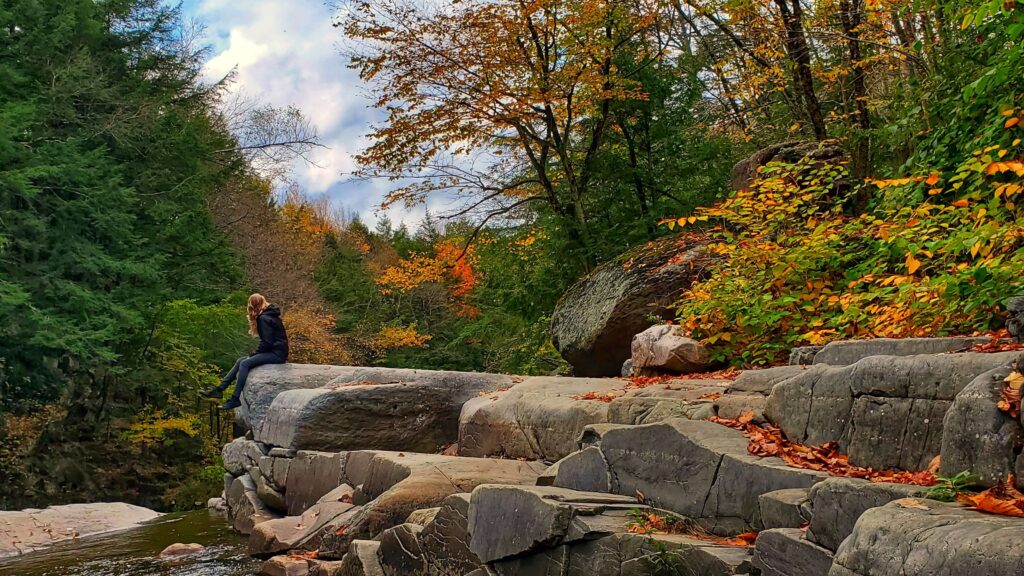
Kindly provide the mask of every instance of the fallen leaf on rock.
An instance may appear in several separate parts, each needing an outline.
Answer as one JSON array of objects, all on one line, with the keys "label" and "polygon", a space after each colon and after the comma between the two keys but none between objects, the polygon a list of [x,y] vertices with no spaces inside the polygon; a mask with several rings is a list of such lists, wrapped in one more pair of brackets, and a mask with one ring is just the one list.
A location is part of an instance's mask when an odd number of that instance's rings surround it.
[{"label": "fallen leaf on rock", "polygon": [[1020,416],[1021,404],[1022,386],[1024,386],[1024,376],[1019,371],[1015,370],[1004,379],[1004,385],[1000,392],[1001,398],[997,405],[999,409],[1015,419]]},{"label": "fallen leaf on rock", "polygon": [[335,531],[335,535],[338,536],[343,536],[347,530],[348,526],[349,525],[342,525]]},{"label": "fallen leaf on rock", "polygon": [[601,392],[592,391],[587,393],[573,395],[572,398],[578,400],[594,400],[607,403],[609,403],[621,395],[614,392],[605,393]]},{"label": "fallen leaf on rock", "polygon": [[350,494],[343,494],[339,500],[339,502],[344,503],[353,503],[352,495]]},{"label": "fallen leaf on rock", "polygon": [[748,438],[748,453],[757,456],[772,456],[780,458],[789,465],[794,467],[826,472],[832,475],[868,479],[875,482],[888,482],[929,486],[936,484],[936,476],[933,472],[925,471],[912,472],[892,470],[878,471],[871,468],[855,466],[848,462],[848,456],[839,452],[837,442],[827,442],[821,446],[805,445],[791,441],[785,437],[780,428],[770,425],[760,425],[752,423],[753,412],[747,410],[737,419],[728,419],[712,416],[710,421],[741,431]]},{"label": "fallen leaf on rock", "polygon": [[937,474],[939,469],[941,466],[941,455],[937,455],[930,461],[926,471]]},{"label": "fallen leaf on rock", "polygon": [[1011,473],[1006,480],[978,494],[961,494],[957,496],[957,500],[981,511],[994,514],[1024,518],[1024,494],[1015,488],[1015,478]]},{"label": "fallen leaf on rock", "polygon": [[912,498],[903,498],[895,501],[896,504],[903,508],[908,508],[924,510],[932,510],[923,504],[920,500]]},{"label": "fallen leaf on rock", "polygon": [[702,395],[698,397],[698,399],[709,400],[714,400],[719,398],[723,395],[722,394],[718,392],[714,392],[716,393],[711,393]]}]

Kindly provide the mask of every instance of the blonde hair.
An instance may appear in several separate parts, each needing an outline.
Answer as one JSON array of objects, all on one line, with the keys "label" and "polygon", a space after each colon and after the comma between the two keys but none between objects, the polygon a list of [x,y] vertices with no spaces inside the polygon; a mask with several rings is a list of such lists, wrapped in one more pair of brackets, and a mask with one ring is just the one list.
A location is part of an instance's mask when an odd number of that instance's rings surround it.
[{"label": "blonde hair", "polygon": [[249,334],[252,336],[258,336],[257,320],[258,316],[270,305],[265,297],[258,293],[253,293],[248,299],[247,312],[249,327]]}]

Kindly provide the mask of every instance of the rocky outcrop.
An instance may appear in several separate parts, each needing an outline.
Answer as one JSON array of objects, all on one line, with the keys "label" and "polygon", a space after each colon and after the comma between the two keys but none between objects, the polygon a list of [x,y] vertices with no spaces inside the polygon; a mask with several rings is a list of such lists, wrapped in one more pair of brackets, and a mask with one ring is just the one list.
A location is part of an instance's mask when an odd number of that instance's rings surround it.
[{"label": "rocky outcrop", "polygon": [[662,385],[639,389],[627,389],[629,382],[621,380],[549,377],[527,378],[509,390],[476,398],[465,405],[460,418],[459,437],[459,454],[467,456],[499,456],[556,461],[577,450],[578,437],[588,425],[606,423],[641,424],[681,417],[705,418],[714,414],[714,401],[711,397],[724,392],[729,382],[725,380],[671,380]]},{"label": "rocky outcrop", "polygon": [[286,448],[325,451],[381,449],[433,452],[455,441],[458,434],[458,417],[464,403],[480,394],[510,387],[517,380],[509,376],[489,374],[380,368],[361,368],[352,370],[322,386],[299,388],[277,392],[274,396],[268,415],[253,427],[254,438],[269,445]]},{"label": "rocky outcrop", "polygon": [[673,419],[662,423],[639,426],[617,426],[605,428],[594,444],[602,454],[611,478],[611,492],[626,495],[642,494],[645,502],[695,520],[711,533],[730,535],[761,528],[759,496],[766,493],[789,488],[807,488],[827,478],[825,473],[790,467],[778,458],[764,458],[750,455],[747,450],[748,441],[740,432],[711,422],[680,419]]},{"label": "rocky outcrop", "polygon": [[963,352],[969,351],[973,346],[990,342],[991,337],[945,337],[943,338],[906,338],[898,339],[888,338],[836,341],[827,344],[813,355],[813,363],[838,366],[849,365],[871,356],[908,356]]},{"label": "rocky outcrop", "polygon": [[827,576],[833,561],[833,552],[811,542],[804,537],[803,531],[798,528],[775,528],[760,532],[756,540],[753,564],[760,572],[761,576]]},{"label": "rocky outcrop", "polygon": [[579,376],[618,376],[625,360],[629,357],[632,337],[650,326],[652,316],[668,320],[673,317],[670,307],[691,284],[706,274],[707,256],[702,243],[678,236],[672,236],[647,244],[600,266],[569,289],[557,304],[552,316],[551,334],[554,345]]},{"label": "rocky outcrop", "polygon": [[887,483],[876,483],[858,479],[846,478],[830,478],[812,487],[809,496],[813,513],[807,533],[808,540],[833,551],[852,531],[856,522],[864,512],[902,498],[922,496],[924,489],[915,486]]},{"label": "rocky outcrop", "polygon": [[810,370],[773,386],[764,413],[794,441],[818,445],[831,441],[838,442],[839,450],[849,455],[851,463],[878,469],[897,468],[911,470],[924,470],[941,449],[943,419],[957,394],[980,374],[1006,364],[1017,357],[1020,353],[1005,352],[989,354],[970,353],[905,356],[870,356],[848,366],[828,366]]},{"label": "rocky outcrop", "polygon": [[990,515],[967,509],[957,504],[945,504],[925,499],[907,507],[896,501],[870,510],[860,516],[851,534],[838,549],[829,576],[870,576],[886,574],[908,574],[935,576],[962,576],[967,574],[1010,576],[1024,573],[1024,522],[1019,518]]},{"label": "rocky outcrop", "polygon": [[710,359],[708,350],[700,343],[690,338],[679,335],[675,325],[657,325],[649,328],[633,337],[631,345],[631,374],[642,376],[662,374],[683,374],[704,372],[712,368],[714,364]]},{"label": "rocky outcrop", "polygon": [[0,558],[21,554],[46,548],[62,541],[130,528],[161,516],[157,512],[141,507],[123,503],[91,503],[54,506],[43,509],[27,509],[19,511],[0,511]]},{"label": "rocky outcrop", "polygon": [[661,569],[711,576],[720,576],[745,573],[750,569],[750,555],[748,549],[716,545],[683,535],[637,535],[628,532],[635,511],[648,508],[627,497],[543,487],[482,486],[473,492],[470,508],[471,549],[478,558],[487,563],[485,572],[506,576],[522,576],[546,574],[589,575],[622,575],[637,576],[653,573],[655,559],[662,561]]},{"label": "rocky outcrop", "polygon": [[956,396],[942,423],[941,472],[947,476],[953,476],[963,471],[968,471],[976,477],[978,483],[984,486],[993,486],[1015,471],[1016,460],[1024,435],[1024,428],[1019,420],[1011,417],[998,408],[1005,379],[1015,368],[1008,364],[978,376]]},{"label": "rocky outcrop", "polygon": [[264,420],[272,402],[279,393],[293,389],[316,388],[327,384],[337,377],[355,372],[357,367],[323,365],[289,364],[274,364],[261,366],[251,371],[242,396],[243,405],[237,412],[243,423],[253,430],[261,429]]}]

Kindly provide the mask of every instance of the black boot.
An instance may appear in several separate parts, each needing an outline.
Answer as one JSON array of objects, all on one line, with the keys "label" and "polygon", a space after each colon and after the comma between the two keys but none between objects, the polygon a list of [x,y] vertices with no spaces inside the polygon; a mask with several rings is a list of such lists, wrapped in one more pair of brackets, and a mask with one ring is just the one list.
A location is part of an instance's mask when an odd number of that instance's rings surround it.
[{"label": "black boot", "polygon": [[201,392],[201,396],[208,398],[217,399],[221,399],[224,389],[224,388],[218,386],[207,390],[203,392]]},{"label": "black boot", "polygon": [[241,403],[239,399],[235,397],[233,397],[219,407],[223,410],[232,410],[241,406]]}]

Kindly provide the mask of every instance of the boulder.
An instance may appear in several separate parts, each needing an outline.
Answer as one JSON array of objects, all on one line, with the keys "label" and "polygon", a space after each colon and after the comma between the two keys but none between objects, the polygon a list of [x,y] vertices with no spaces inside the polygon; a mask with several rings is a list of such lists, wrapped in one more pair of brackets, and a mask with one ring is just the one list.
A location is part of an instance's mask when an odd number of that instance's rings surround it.
[{"label": "boulder", "polygon": [[1018,341],[1024,340],[1024,294],[1007,299],[1004,303],[1008,316],[1006,322],[1006,326],[1008,333]]},{"label": "boulder", "polygon": [[431,523],[436,515],[440,511],[440,507],[433,507],[413,511],[406,520],[406,524],[415,524],[421,526],[426,526]]},{"label": "boulder", "polygon": [[764,529],[787,528],[800,528],[811,520],[812,512],[811,500],[809,496],[810,490],[802,488],[776,490],[759,496],[758,500],[761,522]]},{"label": "boulder", "polygon": [[838,549],[829,576],[869,576],[895,574],[942,576],[984,575],[989,576],[1017,576],[1024,573],[1024,521],[1018,518],[987,514],[955,504],[947,504],[923,499],[917,506],[907,507],[895,502],[869,510],[859,517],[851,534]]},{"label": "boulder", "polygon": [[609,469],[599,448],[592,446],[571,454],[554,465],[556,470],[552,485],[574,490],[590,492],[611,492],[611,478]]},{"label": "boulder", "polygon": [[870,356],[848,366],[821,366],[778,383],[772,389],[765,408],[767,418],[782,429],[788,438],[797,442],[819,445],[831,441],[838,442],[839,450],[849,455],[850,463],[880,469],[898,468],[909,470],[924,470],[941,449],[943,418],[958,393],[980,374],[1003,365],[1017,357],[1020,353],[1003,352],[999,353],[967,353],[908,356]]},{"label": "boulder", "polygon": [[551,334],[554,345],[579,376],[617,376],[629,354],[633,336],[651,326],[651,316],[669,320],[674,316],[671,307],[692,283],[705,276],[707,256],[704,243],[680,236],[671,236],[646,244],[602,265],[568,289],[556,305],[552,315]]},{"label": "boulder", "polygon": [[716,534],[731,535],[761,528],[759,497],[763,494],[787,488],[807,488],[828,477],[824,473],[787,466],[781,459],[752,456],[747,451],[748,441],[739,431],[707,421],[673,419],[661,423],[638,426],[608,427],[591,443],[599,448],[610,471],[612,492],[624,495],[642,494],[647,503],[695,520],[705,529]]},{"label": "boulder", "polygon": [[384,571],[380,563],[379,550],[381,543],[377,541],[363,540],[355,540],[350,543],[349,551],[344,556],[338,576],[384,576]]},{"label": "boulder", "polygon": [[1015,472],[1017,452],[1024,437],[1024,428],[1018,420],[1001,411],[996,405],[1000,401],[1005,378],[1013,371],[1013,366],[1009,364],[978,376],[956,396],[943,421],[941,453],[941,474],[951,477],[962,471],[969,471],[978,478],[978,483],[984,486],[993,486]]},{"label": "boulder", "polygon": [[172,558],[177,558],[182,556],[186,556],[200,552],[206,548],[202,545],[197,543],[176,543],[168,546],[159,553],[158,557],[163,559]]},{"label": "boulder", "polygon": [[359,368],[320,387],[288,390],[276,395],[261,426],[253,428],[255,438],[272,445],[296,449],[327,451],[374,449],[435,452],[457,439],[459,414],[464,403],[480,394],[510,387],[518,378],[493,374],[377,368]]},{"label": "boulder", "polygon": [[250,535],[248,545],[249,554],[255,556],[268,556],[292,550],[315,550],[319,548],[326,526],[344,525],[348,519],[354,516],[356,512],[352,503],[332,502],[314,504],[300,516],[292,516],[262,522],[254,526]]},{"label": "boulder", "polygon": [[631,343],[632,372],[640,376],[670,373],[683,374],[705,372],[713,366],[706,348],[695,340],[678,334],[678,327],[673,325],[655,325],[634,336]]},{"label": "boulder", "polygon": [[771,162],[777,161],[789,164],[795,164],[805,157],[821,163],[841,163],[847,160],[845,152],[840,144],[834,140],[820,141],[789,141],[768,146],[757,151],[747,158],[735,164],[730,174],[730,185],[733,190],[744,190],[759,178],[759,169]]},{"label": "boulder", "polygon": [[255,481],[257,495],[264,504],[270,509],[280,513],[287,513],[287,506],[285,497],[271,485],[269,480],[263,475],[259,468],[254,466],[250,468],[249,475]]},{"label": "boulder", "polygon": [[327,559],[342,558],[353,539],[372,539],[387,529],[404,523],[413,511],[442,505],[446,498],[453,494],[471,492],[477,485],[496,482],[512,485],[533,484],[544,467],[541,463],[504,460],[466,458],[429,454],[421,454],[375,451],[349,453],[346,459],[345,476],[349,483],[360,485],[352,499],[359,508],[344,525],[327,531],[319,548],[320,556]]},{"label": "boulder", "polygon": [[273,519],[279,518],[279,515],[267,508],[257,495],[257,487],[251,477],[247,474],[234,479],[226,495],[226,499],[228,507],[228,517],[236,531],[246,535],[250,534],[256,524]]},{"label": "boulder", "polygon": [[54,506],[43,509],[27,509],[19,511],[0,511],[0,557],[17,555],[48,547],[60,541],[130,528],[156,518],[161,514],[145,508],[124,503],[89,503]]},{"label": "boulder", "polygon": [[378,554],[384,573],[388,576],[404,576],[421,573],[425,567],[422,551],[419,540],[419,535],[424,527],[414,524],[402,524],[385,530],[379,537],[380,545]]},{"label": "boulder", "polygon": [[991,337],[943,337],[941,338],[883,338],[859,340],[851,340],[830,342],[814,355],[813,363],[841,366],[853,364],[862,359],[872,356],[910,356],[959,352],[966,352],[976,345],[991,342]]},{"label": "boulder", "polygon": [[470,549],[476,557],[487,563],[540,551],[582,539],[592,539],[600,535],[626,531],[632,518],[628,512],[639,507],[633,498],[616,495],[575,491],[553,487],[482,485],[474,490],[470,499],[468,529],[471,535]]},{"label": "boulder", "polygon": [[781,366],[764,369],[743,371],[725,390],[723,394],[714,400],[715,411],[717,416],[728,419],[737,419],[749,412],[752,416],[751,421],[758,423],[767,423],[764,411],[768,396],[776,384],[798,375],[805,373],[809,368],[804,366]]},{"label": "boulder", "polygon": [[299,451],[289,464],[285,494],[287,513],[292,516],[300,514],[326,494],[342,485],[343,454],[339,453],[308,451]]},{"label": "boulder", "polygon": [[923,496],[925,489],[918,486],[888,483],[876,483],[861,479],[845,478],[830,478],[811,488],[809,496],[813,513],[807,533],[808,540],[831,550],[836,550],[839,545],[852,531],[856,522],[864,512],[899,499]]},{"label": "boulder", "polygon": [[308,576],[310,572],[309,562],[304,558],[293,557],[289,556],[278,556],[269,559],[260,566],[258,576]]},{"label": "boulder", "polygon": [[824,346],[803,346],[801,347],[795,347],[791,349],[789,360],[789,365],[808,365],[813,364],[814,357]]},{"label": "boulder", "polygon": [[462,493],[449,496],[442,503],[432,521],[428,523],[419,535],[419,541],[422,549],[426,572],[432,576],[462,576],[478,568],[482,563],[469,547],[470,537],[468,530],[468,517],[470,502],[470,494]]},{"label": "boulder", "polygon": [[569,378],[562,377],[532,377],[507,390],[479,397],[467,402],[460,417],[459,438],[459,455],[480,457],[499,456],[537,460],[557,461],[577,450],[580,435],[587,426],[606,423],[641,424],[682,417],[705,418],[714,414],[714,401],[709,398],[725,391],[729,380],[669,380],[663,384],[637,389],[628,389],[630,382],[616,379]]},{"label": "boulder", "polygon": [[833,552],[806,540],[800,528],[777,528],[759,532],[755,545],[753,564],[760,572],[761,576],[828,576],[833,559]]},{"label": "boulder", "polygon": [[342,366],[296,364],[287,363],[263,365],[250,371],[246,386],[241,397],[242,407],[236,411],[242,421],[251,431],[260,429],[272,402],[279,393],[293,389],[316,388],[325,385],[337,377],[355,372],[358,368]]},{"label": "boulder", "polygon": [[258,466],[261,459],[265,457],[264,449],[258,442],[244,438],[238,438],[226,444],[222,449],[222,459],[225,470],[233,476],[240,476],[247,473],[252,466]]}]

